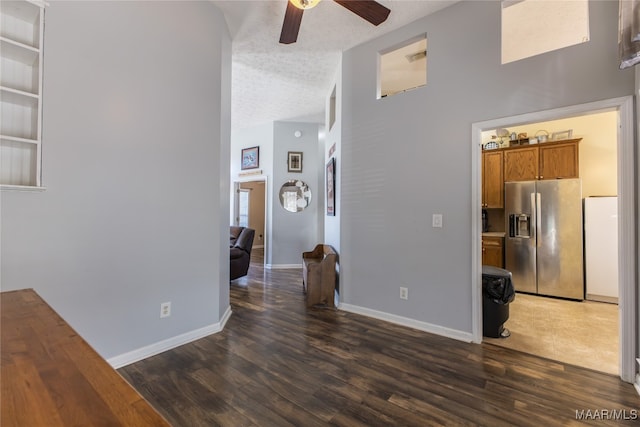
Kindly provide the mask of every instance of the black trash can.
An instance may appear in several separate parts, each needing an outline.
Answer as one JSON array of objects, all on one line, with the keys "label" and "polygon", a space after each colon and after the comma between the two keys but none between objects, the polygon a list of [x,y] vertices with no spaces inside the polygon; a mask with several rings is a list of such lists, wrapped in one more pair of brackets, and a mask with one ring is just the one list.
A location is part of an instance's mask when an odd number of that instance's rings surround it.
[{"label": "black trash can", "polygon": [[483,265],[482,270],[483,312],[483,335],[488,337],[497,338],[505,338],[509,336],[510,332],[504,328],[504,323],[509,319],[509,303],[513,301],[515,297],[515,290],[512,281],[512,275],[510,271],[496,267]]}]

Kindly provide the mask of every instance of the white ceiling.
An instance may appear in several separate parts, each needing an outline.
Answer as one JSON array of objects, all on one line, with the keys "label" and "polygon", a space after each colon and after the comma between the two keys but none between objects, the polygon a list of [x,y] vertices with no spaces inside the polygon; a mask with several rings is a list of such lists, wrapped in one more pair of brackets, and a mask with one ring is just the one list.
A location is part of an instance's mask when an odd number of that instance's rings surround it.
[{"label": "white ceiling", "polygon": [[305,11],[297,42],[290,45],[282,45],[278,43],[287,0],[211,0],[224,14],[233,39],[232,54],[232,125],[234,129],[249,127],[274,121],[296,120],[301,121],[324,122],[325,100],[331,89],[331,85],[336,74],[341,52],[457,2],[453,0],[378,0],[391,10],[388,20],[376,27],[331,0],[323,0],[315,8]]}]

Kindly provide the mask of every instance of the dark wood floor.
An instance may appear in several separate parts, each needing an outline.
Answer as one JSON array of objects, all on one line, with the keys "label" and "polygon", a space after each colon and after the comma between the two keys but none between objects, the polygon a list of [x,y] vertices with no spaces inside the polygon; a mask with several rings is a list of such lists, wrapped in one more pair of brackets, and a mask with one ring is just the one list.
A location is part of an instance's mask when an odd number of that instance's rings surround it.
[{"label": "dark wood floor", "polygon": [[[638,419],[612,420],[600,416],[603,410],[618,411],[619,416],[634,418],[640,399],[632,385],[620,381],[617,377],[528,355],[488,344],[468,344],[357,315],[330,309],[306,309],[301,288],[301,273],[297,270],[263,270],[262,264],[254,264],[249,276],[230,283],[232,313],[224,331],[120,369],[121,374],[160,412],[175,426],[379,426],[476,425],[499,426],[610,425],[638,425]],[[593,416],[591,421],[576,421],[576,411]]]}]

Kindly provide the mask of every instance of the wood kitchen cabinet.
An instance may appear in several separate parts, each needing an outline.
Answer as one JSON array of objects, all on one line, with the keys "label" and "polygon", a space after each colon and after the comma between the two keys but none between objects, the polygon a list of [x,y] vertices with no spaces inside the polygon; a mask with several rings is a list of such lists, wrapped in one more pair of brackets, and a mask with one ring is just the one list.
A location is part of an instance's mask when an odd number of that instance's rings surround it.
[{"label": "wood kitchen cabinet", "polygon": [[565,143],[559,143],[549,146],[543,144],[539,146],[539,179],[551,179],[574,178],[579,177],[579,151],[578,144],[580,139],[576,140],[571,140]]},{"label": "wood kitchen cabinet", "polygon": [[491,151],[483,152],[482,157],[482,207],[487,208],[503,208],[504,181],[503,176],[503,151]]},{"label": "wood kitchen cabinet", "polygon": [[504,268],[504,252],[503,237],[491,236],[486,236],[482,235],[482,264],[485,265],[494,266],[500,268]]},{"label": "wood kitchen cabinet", "polygon": [[574,178],[579,177],[579,154],[578,145],[581,139],[576,139],[532,145],[521,147],[511,147],[504,150],[504,182],[551,179]]},{"label": "wood kitchen cabinet", "polygon": [[539,154],[538,147],[534,146],[529,146],[524,148],[515,148],[505,149],[504,156],[504,178],[506,182],[515,181],[537,180],[539,167]]}]

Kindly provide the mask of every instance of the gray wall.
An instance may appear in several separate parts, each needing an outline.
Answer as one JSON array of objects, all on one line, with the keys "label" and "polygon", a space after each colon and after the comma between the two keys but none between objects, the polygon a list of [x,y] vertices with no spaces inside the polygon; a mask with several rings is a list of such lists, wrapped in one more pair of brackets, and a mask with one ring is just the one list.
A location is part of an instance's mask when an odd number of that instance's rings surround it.
[{"label": "gray wall", "polygon": [[[327,216],[325,211],[320,213],[324,216],[324,243],[333,246],[336,251],[340,254],[340,243],[341,201],[341,154],[342,150],[341,146],[342,124],[342,84],[341,73],[338,73],[334,81],[336,98],[335,101],[335,123],[330,127],[329,115],[332,90],[329,93],[326,102],[326,112],[325,129],[326,131],[324,153],[324,160],[325,166],[331,157],[335,157],[335,216]],[[325,171],[323,171],[323,189],[326,185],[325,178],[326,180]],[[335,146],[335,151],[329,156],[330,149]]]},{"label": "gray wall", "polygon": [[[263,175],[270,176],[272,172],[273,154],[273,123],[268,123],[249,128],[234,129],[231,136],[230,173],[234,180],[238,179],[240,173],[252,172],[255,170],[241,170],[241,155],[242,149],[259,146],[259,169]],[[246,179],[253,179],[251,176]]]},{"label": "gray wall", "polygon": [[[500,2],[471,1],[459,3],[375,40],[346,51],[343,57],[342,150],[341,256],[341,298],[343,302],[469,333],[472,329],[471,286],[472,267],[471,168],[471,126],[473,122],[634,94],[634,70],[619,71],[617,67],[618,2],[591,2],[590,7],[590,42],[505,65],[500,65]],[[375,100],[377,52],[424,32],[428,38],[428,82],[426,87],[380,100]],[[431,228],[432,213],[443,213],[444,229]],[[399,300],[399,286],[409,287],[409,301]]]},{"label": "gray wall", "polygon": [[[215,176],[213,181],[205,181],[199,184],[208,188],[212,183],[215,187],[213,193],[217,195],[218,206],[214,206],[215,213],[212,217],[216,220],[218,235],[215,241],[217,254],[216,258],[218,293],[218,318],[223,317],[226,311],[230,310],[229,281],[229,258],[228,219],[226,213],[230,211],[230,201],[227,189],[230,188],[230,165],[231,115],[232,53],[231,38],[224,15],[215,7],[215,16],[211,17],[209,24],[213,21],[213,28],[207,29],[206,22],[202,30],[212,33],[202,39],[204,44],[210,43],[214,46],[207,51],[218,66],[214,66],[214,71],[211,75],[203,74],[198,77],[213,85],[214,90],[208,94],[211,98],[201,100],[206,104],[211,104],[215,110],[212,117],[212,122],[209,126],[214,128],[214,133],[202,141],[213,145],[219,169],[215,169],[208,171]],[[219,66],[220,72],[215,72]],[[216,126],[219,133],[215,132]],[[203,7],[208,8],[206,3]],[[200,127],[205,124],[199,123]]]},{"label": "gray wall", "polygon": [[[230,172],[231,180],[235,182],[240,181],[249,181],[257,179],[254,175],[243,177],[239,176],[240,173],[251,172],[254,170],[241,171],[241,155],[242,149],[257,146],[259,147],[259,163],[260,179],[266,179],[265,190],[267,194],[266,203],[266,217],[264,243],[265,251],[265,263],[270,264],[271,260],[272,208],[272,203],[273,181],[272,177],[273,163],[273,139],[274,137],[273,122],[249,128],[234,129],[231,136],[231,150],[230,157],[231,161]],[[229,224],[233,224],[233,209],[230,209]],[[233,204],[234,193],[232,188],[230,188],[230,200]]]},{"label": "gray wall", "polygon": [[[244,172],[240,168],[240,155],[242,148],[260,146],[260,163],[261,178],[265,177],[267,181],[267,213],[265,247],[265,263],[270,267],[288,267],[301,264],[301,252],[313,249],[315,244],[320,243],[318,210],[323,206],[322,200],[324,187],[319,188],[319,167],[321,163],[318,131],[320,126],[316,123],[298,122],[274,122],[253,127],[234,130],[231,139],[231,176],[233,181],[247,181],[257,179],[253,175],[245,177],[239,175]],[[311,186],[312,200],[308,209],[298,213],[290,213],[283,209],[279,201],[279,190],[283,183],[290,179],[301,179]],[[303,151],[303,173],[287,173],[287,151]],[[295,130],[300,130],[302,134],[301,138],[294,137]],[[232,214],[229,219],[233,221]]]},{"label": "gray wall", "polygon": [[[108,358],[219,322],[228,305],[228,235],[219,236],[228,219],[230,39],[222,14],[209,2],[55,2],[46,11],[43,134],[43,183],[48,189],[42,193],[2,192],[1,214],[2,218],[2,291],[33,287],[104,357]],[[159,319],[160,303],[172,301],[172,317]]]},{"label": "gray wall", "polygon": [[[319,125],[315,123],[287,122],[274,122],[273,176],[272,209],[272,239],[271,266],[283,266],[300,265],[302,252],[312,250],[316,244],[321,243],[318,234],[318,206],[322,205],[318,199],[323,197],[323,189],[318,188],[318,167],[319,163],[318,134]],[[303,211],[294,213],[286,211],[279,202],[279,190],[283,183],[290,179],[302,180],[308,184],[312,193],[312,199],[310,205]],[[303,151],[303,173],[287,173],[287,155],[288,151]],[[298,138],[293,135],[296,130],[302,131],[302,135]]]}]

